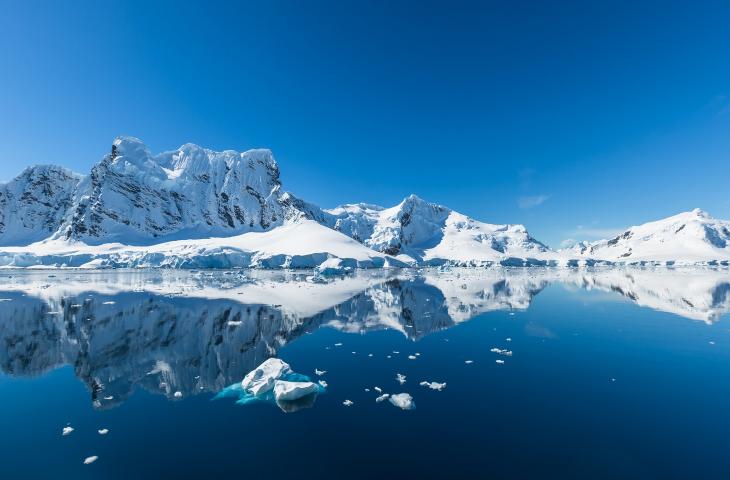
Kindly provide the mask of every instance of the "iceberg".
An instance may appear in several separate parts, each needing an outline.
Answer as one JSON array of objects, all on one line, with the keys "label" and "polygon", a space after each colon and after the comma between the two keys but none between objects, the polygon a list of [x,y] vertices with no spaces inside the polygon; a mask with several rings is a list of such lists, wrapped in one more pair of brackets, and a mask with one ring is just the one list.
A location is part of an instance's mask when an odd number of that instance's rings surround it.
[{"label": "iceberg", "polygon": [[274,386],[274,396],[277,402],[284,401],[290,401],[297,400],[305,396],[315,393],[319,391],[318,385],[312,382],[299,382],[280,380],[276,380]]},{"label": "iceberg", "polygon": [[281,360],[276,358],[270,358],[256,368],[245,376],[241,384],[243,390],[255,396],[258,396],[273,389],[275,381],[286,374],[291,373],[291,369],[289,365]]}]

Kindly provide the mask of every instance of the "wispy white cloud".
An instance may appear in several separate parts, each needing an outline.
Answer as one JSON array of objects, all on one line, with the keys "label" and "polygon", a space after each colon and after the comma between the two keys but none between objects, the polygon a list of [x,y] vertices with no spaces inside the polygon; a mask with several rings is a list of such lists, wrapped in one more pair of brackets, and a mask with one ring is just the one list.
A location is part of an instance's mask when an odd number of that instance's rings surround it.
[{"label": "wispy white cloud", "polygon": [[546,195],[542,195],[518,197],[518,206],[523,209],[533,208],[542,204],[546,201],[552,196]]}]

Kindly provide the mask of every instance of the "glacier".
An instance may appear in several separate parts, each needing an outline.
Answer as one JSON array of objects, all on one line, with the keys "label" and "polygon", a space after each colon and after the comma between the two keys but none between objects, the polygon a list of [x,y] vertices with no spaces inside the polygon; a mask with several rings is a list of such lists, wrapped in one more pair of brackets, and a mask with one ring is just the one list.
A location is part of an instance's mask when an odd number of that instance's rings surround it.
[{"label": "glacier", "polygon": [[616,238],[592,242],[579,242],[572,248],[554,250],[532,237],[522,224],[488,224],[412,195],[390,208],[358,202],[324,210],[283,190],[279,168],[269,149],[215,151],[191,144],[155,155],[136,137],[116,137],[109,152],[85,176],[51,165],[29,167],[10,182],[0,185],[0,268],[69,268],[92,269],[133,268],[206,269],[210,268],[311,269],[320,277],[352,273],[356,269],[452,266],[457,267],[581,267],[601,265],[676,266],[697,265],[730,266],[730,224],[698,209],[630,228]]}]

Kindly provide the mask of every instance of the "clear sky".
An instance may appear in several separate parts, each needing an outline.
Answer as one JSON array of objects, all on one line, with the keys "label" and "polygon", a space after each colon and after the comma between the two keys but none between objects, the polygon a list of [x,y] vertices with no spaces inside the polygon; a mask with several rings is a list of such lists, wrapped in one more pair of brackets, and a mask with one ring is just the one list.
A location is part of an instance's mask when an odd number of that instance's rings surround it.
[{"label": "clear sky", "polygon": [[565,238],[589,239],[611,235],[616,229],[698,207],[730,220],[730,4],[726,2],[530,2],[260,1],[232,7],[231,2],[110,2],[0,0],[0,179],[8,180],[33,163],[56,163],[84,173],[106,153],[115,135],[137,135],[156,153],[191,142],[215,149],[269,147],[280,163],[285,189],[324,207],[359,201],[393,206],[410,192],[487,222],[525,223],[534,236],[556,247]]}]

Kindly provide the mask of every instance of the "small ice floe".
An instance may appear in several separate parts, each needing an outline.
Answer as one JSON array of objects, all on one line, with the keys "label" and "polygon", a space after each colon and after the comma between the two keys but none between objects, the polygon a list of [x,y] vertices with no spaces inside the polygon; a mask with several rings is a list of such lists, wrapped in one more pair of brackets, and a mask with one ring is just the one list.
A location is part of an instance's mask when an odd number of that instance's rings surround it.
[{"label": "small ice floe", "polygon": [[370,392],[370,389],[369,388],[365,388],[364,391],[366,392]]},{"label": "small ice floe", "polygon": [[350,352],[354,355],[356,355],[356,352],[354,351]]},{"label": "small ice floe", "polygon": [[103,435],[107,435],[109,433],[109,429],[105,428],[98,430],[98,434]]},{"label": "small ice floe", "polygon": [[426,381],[422,381],[419,385],[423,386],[428,387],[433,390],[440,391],[441,391],[446,387],[446,383],[430,382]]},{"label": "small ice floe", "polygon": [[393,357],[391,355],[387,355],[386,359],[387,358],[390,359]]},{"label": "small ice floe", "polygon": [[394,351],[391,353],[395,354],[399,354],[401,352],[397,351]]},{"label": "small ice floe", "polygon": [[382,393],[382,389],[380,387],[376,386],[375,385],[374,389],[376,392],[381,393]]},{"label": "small ice floe", "polygon": [[70,426],[65,426],[67,427],[63,427],[62,432],[62,436],[66,436],[71,434],[74,430],[74,428]]},{"label": "small ice floe", "polygon": [[106,301],[101,304],[105,305],[113,305],[117,302],[113,301]]},{"label": "small ice floe", "polygon": [[512,338],[511,337],[508,337],[504,340],[507,342],[511,342],[512,340]]},{"label": "small ice floe", "polygon": [[232,327],[240,326],[242,323],[242,321],[237,321],[231,320],[227,322],[228,327],[229,326],[234,326]]},{"label": "small ice floe", "polygon": [[496,362],[495,363],[499,364],[503,364],[505,363],[504,360],[498,359],[494,361]]},{"label": "small ice floe", "polygon": [[0,302],[9,302],[13,300],[9,298],[0,298]]},{"label": "small ice floe", "polygon": [[510,316],[514,316],[516,314],[514,312],[510,312],[509,314]]},{"label": "small ice floe", "polygon": [[318,383],[322,388],[327,388],[328,386],[327,382],[323,380],[319,380]]},{"label": "small ice floe", "polygon": [[181,391],[177,391],[173,393],[174,398],[182,398],[183,395]]},{"label": "small ice floe", "polygon": [[406,376],[402,374],[398,373],[396,375],[396,381],[398,381],[402,386],[405,382],[406,384]]},{"label": "small ice floe", "polygon": [[386,393],[379,396],[374,400],[378,403],[388,399],[390,396],[390,395]]},{"label": "small ice floe", "polygon": [[513,352],[509,350],[505,349],[501,349],[496,347],[491,349],[490,348],[490,352],[499,354],[500,355],[508,356],[512,356]]},{"label": "small ice floe", "polygon": [[112,396],[106,396],[102,398],[107,401],[113,400],[114,397]]},{"label": "small ice floe", "polygon": [[338,342],[339,343],[335,343],[334,346],[338,347],[343,345],[342,343]]},{"label": "small ice floe", "polygon": [[374,354],[370,353],[369,352],[368,357],[373,357],[373,355]]},{"label": "small ice floe", "polygon": [[468,365],[469,364],[471,364],[475,362],[472,360],[466,360],[464,363]]},{"label": "small ice floe", "polygon": [[416,351],[415,356],[420,356],[420,354],[421,353],[417,352]]},{"label": "small ice floe", "polygon": [[353,405],[355,403],[348,399],[347,399],[342,402],[342,403],[344,406],[349,407]]},{"label": "small ice floe", "polygon": [[409,354],[408,359],[413,360],[415,360],[417,357],[414,355],[410,355]]},{"label": "small ice floe", "polygon": [[400,408],[404,410],[410,410],[415,409],[415,404],[411,395],[407,393],[400,393],[398,394],[394,394],[389,397],[389,401],[395,406]]},{"label": "small ice floe", "polygon": [[83,462],[84,465],[87,465],[93,463],[98,460],[98,456],[90,456],[86,458],[85,458]]},{"label": "small ice floe", "polygon": [[715,341],[709,341],[710,346],[711,345],[715,345]]},{"label": "small ice floe", "polygon": [[315,370],[314,371],[317,376],[322,376],[327,373],[327,372],[323,370],[319,370],[315,368]]},{"label": "small ice floe", "polygon": [[616,378],[611,378],[610,380],[611,382],[615,382],[616,380]]}]

